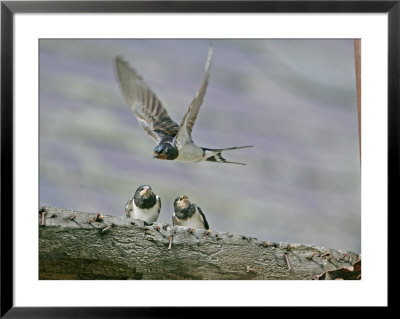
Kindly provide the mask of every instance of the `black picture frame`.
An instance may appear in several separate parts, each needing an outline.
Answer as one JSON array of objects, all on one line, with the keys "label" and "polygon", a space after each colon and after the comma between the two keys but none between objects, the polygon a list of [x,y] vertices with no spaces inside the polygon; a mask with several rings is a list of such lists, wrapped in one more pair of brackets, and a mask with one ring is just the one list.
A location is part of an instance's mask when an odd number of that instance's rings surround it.
[{"label": "black picture frame", "polygon": [[[388,169],[388,200],[389,208],[388,213],[398,211],[397,202],[397,190],[399,186],[399,129],[398,125],[400,98],[400,1],[279,1],[274,1],[1,1],[1,283],[1,317],[13,318],[110,318],[147,317],[178,317],[184,314],[188,315],[194,310],[174,307],[169,308],[91,307],[52,307],[40,307],[34,308],[14,307],[13,298],[13,164],[13,23],[14,13],[108,13],[131,12],[185,13],[216,12],[238,12],[254,13],[258,12],[285,13],[388,13]],[[224,313],[228,315],[225,308]]]}]

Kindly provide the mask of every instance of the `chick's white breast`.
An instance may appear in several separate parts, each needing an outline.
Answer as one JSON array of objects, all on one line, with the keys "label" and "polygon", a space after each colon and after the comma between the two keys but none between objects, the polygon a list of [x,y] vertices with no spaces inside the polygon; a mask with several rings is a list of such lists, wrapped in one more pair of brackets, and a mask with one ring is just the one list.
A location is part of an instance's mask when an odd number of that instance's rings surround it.
[{"label": "chick's white breast", "polygon": [[199,213],[196,212],[194,215],[187,219],[186,220],[177,218],[174,212],[173,217],[174,226],[175,225],[177,225],[191,228],[200,229],[205,229],[202,218]]}]

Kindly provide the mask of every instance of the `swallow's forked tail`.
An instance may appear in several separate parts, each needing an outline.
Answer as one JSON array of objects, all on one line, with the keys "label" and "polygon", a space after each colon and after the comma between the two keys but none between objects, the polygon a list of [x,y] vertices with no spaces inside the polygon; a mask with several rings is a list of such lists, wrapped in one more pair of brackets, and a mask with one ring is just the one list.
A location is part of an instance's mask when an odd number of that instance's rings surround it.
[{"label": "swallow's forked tail", "polygon": [[220,154],[224,151],[240,149],[245,148],[253,147],[253,145],[249,145],[247,146],[234,147],[219,149],[215,149],[203,148],[203,149],[205,153],[206,161],[209,161],[221,163],[229,163],[234,164],[247,165],[244,163],[228,161]]}]

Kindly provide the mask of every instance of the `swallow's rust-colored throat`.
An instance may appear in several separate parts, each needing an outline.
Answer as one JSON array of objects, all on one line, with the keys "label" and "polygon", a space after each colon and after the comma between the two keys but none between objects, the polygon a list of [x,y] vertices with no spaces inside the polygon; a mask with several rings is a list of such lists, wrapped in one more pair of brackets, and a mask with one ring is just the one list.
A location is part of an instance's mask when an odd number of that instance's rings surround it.
[{"label": "swallow's rust-colored throat", "polygon": [[162,154],[154,153],[153,159],[154,158],[165,160],[168,156],[167,154]]}]

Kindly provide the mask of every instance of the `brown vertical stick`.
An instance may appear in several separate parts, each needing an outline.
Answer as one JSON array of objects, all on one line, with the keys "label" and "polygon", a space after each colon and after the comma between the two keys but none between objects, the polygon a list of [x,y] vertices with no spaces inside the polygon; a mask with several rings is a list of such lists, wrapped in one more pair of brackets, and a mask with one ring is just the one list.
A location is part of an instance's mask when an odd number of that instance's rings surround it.
[{"label": "brown vertical stick", "polygon": [[45,211],[43,211],[41,215],[41,224],[42,226],[45,225],[45,216],[47,212]]},{"label": "brown vertical stick", "polygon": [[361,164],[361,40],[359,39],[354,39],[354,50],[355,60],[356,82],[357,95],[358,113],[358,121],[359,141],[360,162]]},{"label": "brown vertical stick", "polygon": [[284,254],[287,264],[288,270],[290,271],[292,269],[290,261],[288,255],[286,253]]}]

